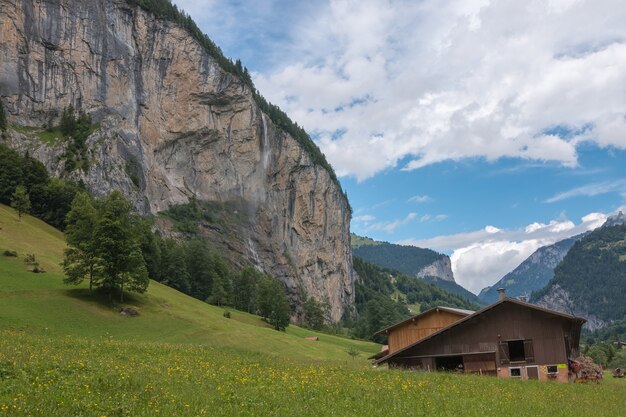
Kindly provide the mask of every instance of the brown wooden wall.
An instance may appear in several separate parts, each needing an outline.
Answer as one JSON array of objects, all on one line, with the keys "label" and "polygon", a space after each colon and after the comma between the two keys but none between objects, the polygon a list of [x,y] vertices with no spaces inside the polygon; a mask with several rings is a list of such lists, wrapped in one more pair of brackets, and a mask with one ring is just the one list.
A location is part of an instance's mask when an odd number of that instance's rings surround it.
[{"label": "brown wooden wall", "polygon": [[443,310],[434,310],[429,313],[421,316],[416,317],[413,321],[408,322],[396,328],[390,330],[388,337],[389,352],[392,353],[417,341],[464,317],[464,315]]},{"label": "brown wooden wall", "polygon": [[575,356],[577,352],[580,329],[580,325],[564,318],[513,303],[503,303],[456,326],[412,348],[406,350],[397,357],[389,359],[397,364],[408,363],[405,357],[414,357],[487,352],[496,352],[496,363],[500,366],[500,360],[499,343],[509,340],[529,339],[533,341],[534,359],[531,363],[542,364],[549,364],[566,363],[567,359],[566,350],[565,335],[572,341],[572,349],[571,356]]}]

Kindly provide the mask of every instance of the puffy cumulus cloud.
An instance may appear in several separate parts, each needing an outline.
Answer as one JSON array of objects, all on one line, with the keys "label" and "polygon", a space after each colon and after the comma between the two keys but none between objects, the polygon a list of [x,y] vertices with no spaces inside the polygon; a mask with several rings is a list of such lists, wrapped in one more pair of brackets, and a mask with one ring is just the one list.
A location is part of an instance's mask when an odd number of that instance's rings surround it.
[{"label": "puffy cumulus cloud", "polygon": [[568,219],[553,220],[548,223],[535,222],[519,229],[509,230],[488,226],[481,230],[420,240],[410,239],[398,243],[430,248],[450,253],[453,272],[458,283],[473,292],[477,293],[483,288],[494,283],[516,267],[541,246],[552,244],[560,240],[597,228],[605,222],[608,216],[603,213],[589,213],[581,218],[580,223],[576,224]]},{"label": "puffy cumulus cloud", "polygon": [[493,160],[505,156],[541,161],[556,161],[566,166],[577,166],[577,146],[584,141],[593,141],[599,145],[626,148],[626,104],[623,87],[626,83],[626,9],[619,0],[489,1],[485,0],[403,1],[353,0],[318,4],[314,12],[291,25],[284,54],[275,57],[273,70],[254,74],[255,84],[267,98],[278,104],[300,124],[317,135],[318,143],[340,175],[352,175],[361,180],[407,160],[400,168],[411,170],[444,160],[477,157]]},{"label": "puffy cumulus cloud", "polygon": [[491,285],[505,274],[515,268],[537,249],[543,245],[540,240],[532,239],[520,242],[502,241],[493,241],[477,243],[455,250],[451,256],[452,269],[458,283],[473,292],[477,293],[486,286]]}]

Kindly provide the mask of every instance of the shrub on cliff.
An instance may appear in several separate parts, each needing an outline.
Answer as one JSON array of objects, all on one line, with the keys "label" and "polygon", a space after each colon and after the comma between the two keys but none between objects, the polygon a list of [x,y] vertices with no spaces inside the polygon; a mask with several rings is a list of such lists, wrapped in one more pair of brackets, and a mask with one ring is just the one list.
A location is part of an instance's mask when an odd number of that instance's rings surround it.
[{"label": "shrub on cliff", "polygon": [[7,128],[7,119],[4,107],[2,101],[0,101],[0,131],[5,131]]}]

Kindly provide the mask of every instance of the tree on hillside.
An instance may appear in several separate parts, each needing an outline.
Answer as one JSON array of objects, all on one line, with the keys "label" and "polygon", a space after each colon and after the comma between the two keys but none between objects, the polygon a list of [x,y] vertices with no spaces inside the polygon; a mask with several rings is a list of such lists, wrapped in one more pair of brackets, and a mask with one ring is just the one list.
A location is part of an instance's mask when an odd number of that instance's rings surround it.
[{"label": "tree on hillside", "polygon": [[211,255],[205,242],[198,240],[193,240],[186,243],[184,248],[185,258],[190,284],[190,295],[201,300],[207,300],[210,296],[213,283],[214,274],[212,270],[213,266]]},{"label": "tree on hillside", "polygon": [[101,287],[111,295],[118,289],[120,293],[120,301],[123,302],[123,293],[125,289],[136,292],[145,292],[148,286],[149,280],[145,261],[142,256],[139,238],[135,230],[138,219],[130,204],[119,191],[113,191],[105,200],[95,230],[94,237],[98,256],[101,260],[103,274]]},{"label": "tree on hillside", "polygon": [[233,305],[236,309],[250,313],[254,313],[256,308],[256,297],[257,283],[264,278],[264,274],[252,267],[248,267],[243,270],[233,278]]},{"label": "tree on hillside", "polygon": [[324,325],[325,317],[323,306],[323,304],[316,301],[313,297],[309,297],[307,301],[305,302],[303,307],[304,313],[304,324],[308,327],[317,330],[321,329]]},{"label": "tree on hillside", "polygon": [[167,239],[160,242],[160,253],[161,261],[159,270],[160,282],[185,293],[189,293],[190,289],[189,277],[185,260],[185,256],[184,247],[171,239]]},{"label": "tree on hillside", "polygon": [[76,183],[55,178],[49,178],[43,190],[42,200],[35,205],[35,201],[33,201],[33,214],[55,227],[61,230],[65,230],[66,224],[66,215],[71,209],[71,205],[77,193],[82,190],[81,186]]},{"label": "tree on hillside", "polygon": [[12,195],[18,185],[22,184],[23,164],[22,156],[19,153],[3,144],[0,144],[0,202],[4,204],[10,204]]},{"label": "tree on hillside", "polygon": [[226,263],[222,258],[216,255],[212,255],[211,259],[212,285],[211,294],[207,301],[208,303],[220,306],[226,305],[230,305],[231,301],[231,281],[230,272]]},{"label": "tree on hillside", "polygon": [[22,214],[30,212],[31,204],[30,199],[27,190],[22,184],[16,187],[14,194],[12,194],[11,205],[18,213],[18,217],[21,221]]},{"label": "tree on hillside", "polygon": [[258,284],[258,306],[259,314],[270,324],[277,330],[284,330],[289,324],[291,312],[284,288],[278,281],[270,277],[265,277]]},{"label": "tree on hillside", "polygon": [[160,243],[162,239],[159,234],[152,230],[153,222],[151,218],[139,218],[136,227],[142,254],[147,268],[149,278],[158,281],[160,280],[160,275],[161,256]]},{"label": "tree on hillside", "polygon": [[66,235],[69,247],[65,254],[63,265],[66,276],[65,282],[69,284],[77,284],[86,278],[90,278],[90,288],[96,287],[105,290],[111,298],[114,292],[120,292],[120,301],[123,302],[124,291],[145,292],[149,282],[148,273],[141,249],[141,221],[128,201],[118,191],[114,191],[95,207],[87,194],[82,192],[77,195],[72,204],[72,210],[68,213]]},{"label": "tree on hillside", "polygon": [[97,222],[97,211],[93,205],[91,197],[85,192],[78,192],[72,202],[71,208],[66,217],[67,225],[65,235],[68,246],[66,250],[62,266],[66,275],[64,283],[78,285],[86,278],[89,279],[89,290],[93,290],[94,285],[99,286],[102,272],[102,262],[97,253],[97,245],[93,237]]},{"label": "tree on hillside", "polygon": [[5,131],[7,128],[7,118],[3,103],[2,102],[0,99],[0,131]]}]

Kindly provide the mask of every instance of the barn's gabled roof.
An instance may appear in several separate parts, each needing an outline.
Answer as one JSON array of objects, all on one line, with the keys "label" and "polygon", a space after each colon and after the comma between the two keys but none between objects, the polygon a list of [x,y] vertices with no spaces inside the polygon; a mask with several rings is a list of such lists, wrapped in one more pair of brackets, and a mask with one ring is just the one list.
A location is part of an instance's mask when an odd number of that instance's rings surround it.
[{"label": "barn's gabled roof", "polygon": [[439,310],[449,312],[464,317],[475,313],[475,311],[441,306],[437,306],[417,315],[414,316],[385,328],[378,331],[375,335],[383,334],[391,330],[401,326],[407,323],[414,321],[419,318],[431,313]]},{"label": "barn's gabled roof", "polygon": [[513,298],[506,297],[500,300],[457,321],[407,346],[379,359],[374,363],[378,364],[383,363],[397,355],[420,344],[454,328],[482,314],[483,314],[504,303],[512,303],[553,315],[561,317],[572,321],[579,322],[581,325],[587,321],[585,319],[561,312],[542,307]]}]

